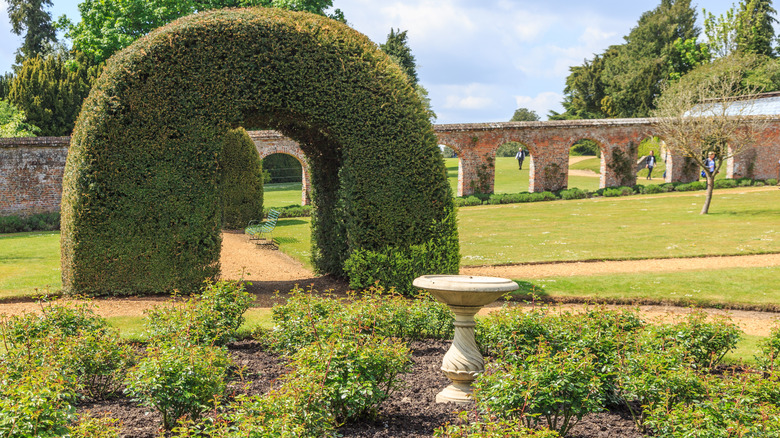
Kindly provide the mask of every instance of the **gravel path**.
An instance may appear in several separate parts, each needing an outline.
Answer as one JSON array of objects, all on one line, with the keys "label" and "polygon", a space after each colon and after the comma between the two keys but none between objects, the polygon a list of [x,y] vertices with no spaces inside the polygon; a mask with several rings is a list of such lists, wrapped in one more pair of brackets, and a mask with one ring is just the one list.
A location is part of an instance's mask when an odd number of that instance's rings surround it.
[{"label": "gravel path", "polygon": [[[345,283],[327,276],[317,276],[297,261],[277,250],[258,246],[250,242],[244,234],[225,232],[223,236],[223,248],[221,262],[224,277],[230,279],[243,279],[252,283],[246,288],[256,296],[255,307],[267,308],[285,300],[285,294],[297,285],[303,288],[311,287],[320,292],[331,290],[335,295],[342,295],[349,289]],[[590,275],[604,273],[678,271],[740,267],[755,267],[780,266],[780,254],[763,255],[624,261],[580,262],[499,266],[463,267],[460,274],[535,279],[556,276]],[[99,314],[106,317],[119,316],[141,316],[145,310],[158,305],[169,305],[174,301],[166,295],[157,297],[103,298],[93,300]],[[780,314],[751,311],[726,311],[715,309],[707,309],[708,314],[727,315],[748,334],[766,336]],[[649,320],[669,320],[692,310],[671,306],[644,306],[637,306]],[[39,312],[42,306],[32,302],[0,303],[0,314],[18,314],[24,312]],[[579,311],[585,306],[577,304],[564,304],[556,307],[562,311]],[[501,307],[497,303],[482,312],[489,312]],[[615,309],[622,306],[607,306]],[[82,301],[72,300],[76,304]]]}]

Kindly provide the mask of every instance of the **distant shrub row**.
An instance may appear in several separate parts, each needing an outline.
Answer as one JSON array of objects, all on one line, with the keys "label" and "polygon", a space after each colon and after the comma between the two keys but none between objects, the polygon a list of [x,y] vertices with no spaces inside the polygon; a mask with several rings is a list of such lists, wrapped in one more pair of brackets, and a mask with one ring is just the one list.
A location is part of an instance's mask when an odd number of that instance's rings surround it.
[{"label": "distant shrub row", "polygon": [[[558,192],[541,192],[533,193],[527,192],[499,194],[476,194],[465,197],[455,198],[455,204],[460,207],[479,205],[491,205],[536,202],[558,200],[580,199],[596,197],[610,197],[627,196],[639,194],[648,194],[663,193],[675,191],[681,192],[702,190],[706,190],[706,181],[696,181],[689,183],[672,183],[644,185],[636,185],[632,187],[625,186],[599,189],[595,191],[582,190],[577,188],[565,189]],[[715,189],[771,185],[777,185],[777,179],[755,180],[748,178],[724,179],[715,181]]]},{"label": "distant shrub row", "polygon": [[0,217],[0,233],[30,232],[31,231],[54,231],[60,229],[60,212],[43,213],[26,216],[10,216]]}]

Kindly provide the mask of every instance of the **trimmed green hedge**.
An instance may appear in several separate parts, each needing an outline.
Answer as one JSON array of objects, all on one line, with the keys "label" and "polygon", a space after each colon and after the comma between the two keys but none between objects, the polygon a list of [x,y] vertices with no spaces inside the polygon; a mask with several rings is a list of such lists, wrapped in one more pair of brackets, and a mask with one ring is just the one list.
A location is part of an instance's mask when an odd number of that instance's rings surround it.
[{"label": "trimmed green hedge", "polygon": [[261,161],[254,143],[243,128],[237,128],[228,132],[225,138],[222,155],[219,161],[221,179],[220,184],[222,196],[222,229],[244,229],[251,220],[261,220],[263,216],[263,177]]},{"label": "trimmed green hedge", "polygon": [[[198,290],[204,280],[219,274],[220,236],[219,159],[226,133],[234,127],[275,129],[297,141],[310,160],[315,210],[312,218],[313,264],[319,272],[349,277],[355,287],[369,286],[363,271],[382,272],[388,286],[413,291],[409,280],[416,275],[457,273],[459,259],[454,208],[445,168],[426,110],[404,73],[365,36],[336,21],[312,14],[260,8],[209,11],[186,17],[154,31],[110,59],[84,105],[72,138],[63,184],[62,223],[63,291],[73,294],[135,294]],[[404,271],[394,275],[396,266],[404,266]]]}]

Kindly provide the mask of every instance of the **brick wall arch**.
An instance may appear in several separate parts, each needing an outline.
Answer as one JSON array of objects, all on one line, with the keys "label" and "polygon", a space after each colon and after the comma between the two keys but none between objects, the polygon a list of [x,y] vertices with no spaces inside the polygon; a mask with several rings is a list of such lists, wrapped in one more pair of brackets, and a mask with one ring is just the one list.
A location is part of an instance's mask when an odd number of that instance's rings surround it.
[{"label": "brick wall arch", "polygon": [[279,153],[289,155],[294,157],[300,162],[302,169],[302,182],[301,205],[310,205],[311,181],[310,170],[307,158],[305,154],[297,142],[275,131],[251,131],[247,133],[255,144],[261,160],[268,156]]}]

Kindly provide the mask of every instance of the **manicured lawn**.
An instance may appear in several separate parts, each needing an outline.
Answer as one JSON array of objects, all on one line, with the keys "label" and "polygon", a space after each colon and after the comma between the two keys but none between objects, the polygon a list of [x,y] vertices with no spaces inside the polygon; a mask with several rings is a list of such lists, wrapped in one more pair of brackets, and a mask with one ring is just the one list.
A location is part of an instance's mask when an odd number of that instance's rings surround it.
[{"label": "manicured lawn", "polygon": [[522,279],[515,279],[522,287],[515,295],[530,298],[532,294],[542,297],[587,297],[597,301],[636,302],[643,299],[649,299],[655,302],[668,302],[681,305],[714,306],[729,304],[743,305],[752,307],[774,309],[780,306],[780,267],[756,267],[752,268],[730,268],[711,271],[707,270],[672,272],[605,274],[584,276],[557,277],[526,281]]},{"label": "manicured lawn", "polygon": [[61,289],[61,279],[59,249],[60,241],[59,232],[31,232],[27,233],[0,234],[0,299],[12,296],[27,296],[45,293],[47,289],[53,292]]},{"label": "manicured lawn", "polygon": [[[530,160],[526,160],[523,166],[523,170],[518,170],[517,161],[511,157],[497,157],[495,163],[495,185],[494,189],[495,193],[514,193],[525,192],[529,190],[529,174]],[[599,187],[599,177],[574,176],[569,175],[569,187],[576,187],[585,190],[596,191]],[[458,158],[449,158],[444,160],[448,173],[448,179],[453,190],[453,194],[457,196]]]},{"label": "manicured lawn", "polygon": [[[120,336],[123,340],[134,341],[145,341],[143,334],[144,330],[144,316],[118,316],[107,318],[109,325],[120,330]],[[239,335],[243,336],[250,333],[259,327],[266,329],[272,328],[272,314],[270,309],[250,308],[245,312],[244,316],[245,320],[239,329]]]},{"label": "manicured lawn", "polygon": [[780,251],[780,190],[754,191],[747,189],[716,190],[709,215],[699,215],[704,198],[704,192],[593,199],[461,208],[458,217],[463,265],[485,265],[545,261],[604,259],[633,259],[667,257],[685,257],[705,255],[734,255]]},{"label": "manicured lawn", "polygon": [[268,208],[277,207],[282,207],[292,205],[301,205],[301,197],[302,183],[279,183],[277,184],[264,184],[263,206]]}]

